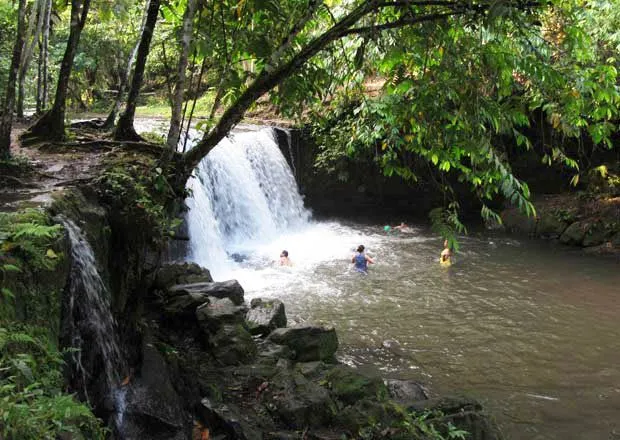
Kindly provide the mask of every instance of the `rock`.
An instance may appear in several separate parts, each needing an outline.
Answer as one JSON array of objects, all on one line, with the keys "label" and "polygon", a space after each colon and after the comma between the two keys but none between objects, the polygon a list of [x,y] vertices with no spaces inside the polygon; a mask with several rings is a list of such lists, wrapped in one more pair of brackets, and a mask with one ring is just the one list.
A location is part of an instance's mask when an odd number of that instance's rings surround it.
[{"label": "rock", "polygon": [[510,208],[501,212],[502,223],[503,223],[507,231],[512,232],[529,235],[534,235],[536,231],[537,219],[538,218],[525,216],[517,208]]},{"label": "rock", "polygon": [[325,376],[332,395],[337,399],[349,405],[353,405],[356,401],[364,399],[375,399],[384,400],[388,393],[388,389],[384,384],[382,379],[377,377],[369,377],[361,374],[352,368],[345,365],[339,365],[332,368]]},{"label": "rock", "polygon": [[279,300],[275,299],[266,301],[257,298],[251,301],[251,308],[248,312],[245,319],[251,334],[256,335],[265,335],[277,328],[286,327],[286,317],[284,304]]},{"label": "rock", "polygon": [[242,305],[244,302],[244,291],[240,284],[235,279],[222,282],[204,282],[188,284],[173,285],[167,289],[167,296],[171,296],[195,294],[200,294],[217,298],[228,298],[236,305]]},{"label": "rock", "polygon": [[251,336],[241,324],[233,325],[225,324],[213,335],[209,339],[211,346],[212,352],[218,362],[224,365],[237,365],[251,362],[256,356],[257,348],[255,343]]},{"label": "rock", "polygon": [[232,438],[242,440],[263,440],[262,433],[252,426],[252,420],[246,420],[243,416],[243,412],[233,404],[229,404],[217,403],[205,397],[201,402],[200,414],[210,427],[221,430],[227,434],[227,438]]},{"label": "rock", "polygon": [[195,313],[201,327],[206,331],[211,333],[215,332],[225,324],[235,324],[243,322],[243,318],[247,310],[246,306],[237,306],[228,298],[213,299],[208,303],[206,303],[197,308]]},{"label": "rock", "polygon": [[276,364],[280,359],[284,359],[288,360],[292,358],[293,354],[291,350],[288,346],[275,344],[269,341],[262,341],[258,346],[258,362],[265,364]]},{"label": "rock", "polygon": [[129,440],[146,438],[156,440],[178,439],[183,440],[187,438],[186,434],[191,426],[191,418],[184,412],[183,403],[172,385],[168,366],[159,352],[149,340],[145,338],[142,350],[142,362],[139,371],[134,378],[130,378],[130,383],[116,393],[117,406],[125,405],[125,409],[121,416],[117,407],[117,419],[121,419],[121,438]]},{"label": "rock", "polygon": [[560,241],[565,244],[572,245],[582,245],[586,232],[587,228],[586,222],[575,222],[568,227],[560,237]]},{"label": "rock", "polygon": [[187,284],[207,282],[212,282],[213,280],[208,269],[202,267],[194,263],[186,263],[176,263],[164,264],[159,270],[154,280],[153,287],[159,289],[165,289],[176,284]]},{"label": "rock", "polygon": [[334,355],[338,347],[338,339],[334,328],[327,328],[308,326],[299,326],[288,328],[279,328],[271,332],[267,339],[274,343],[287,346],[294,351],[293,359],[300,362],[304,362],[321,360],[326,361],[333,361]]},{"label": "rock", "polygon": [[184,294],[165,297],[163,304],[163,308],[165,312],[171,315],[194,315],[197,308],[204,305],[208,305],[210,302],[209,298],[206,294],[198,293],[187,293],[189,294]]},{"label": "rock", "polygon": [[385,383],[387,387],[389,395],[395,401],[400,404],[406,405],[412,402],[428,399],[428,392],[422,385],[414,381],[404,380],[386,380]]},{"label": "rock", "polygon": [[543,238],[557,239],[561,236],[568,226],[568,223],[559,219],[555,213],[549,212],[541,212],[540,215],[539,221],[537,225],[536,232],[537,235]]},{"label": "rock", "polygon": [[443,414],[442,423],[446,423],[450,422],[460,429],[466,430],[469,434],[467,438],[473,440],[500,440],[502,436],[498,428],[484,412],[480,403],[473,399],[466,397],[441,397],[443,398],[432,399],[416,402],[408,406],[408,410],[423,413],[427,411],[439,411]]},{"label": "rock", "polygon": [[600,222],[597,222],[590,225],[585,234],[583,240],[583,246],[586,247],[597,246],[603,244],[611,235],[613,232],[606,228],[604,224]]}]

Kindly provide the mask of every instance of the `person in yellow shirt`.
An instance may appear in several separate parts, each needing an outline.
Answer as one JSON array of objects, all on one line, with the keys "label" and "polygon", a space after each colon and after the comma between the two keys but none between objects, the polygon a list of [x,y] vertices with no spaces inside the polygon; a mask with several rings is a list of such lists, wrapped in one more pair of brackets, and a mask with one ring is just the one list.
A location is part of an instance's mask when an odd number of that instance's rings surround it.
[{"label": "person in yellow shirt", "polygon": [[440,255],[440,264],[443,266],[448,266],[452,265],[451,258],[453,254],[448,244],[448,240],[444,240],[444,248]]}]

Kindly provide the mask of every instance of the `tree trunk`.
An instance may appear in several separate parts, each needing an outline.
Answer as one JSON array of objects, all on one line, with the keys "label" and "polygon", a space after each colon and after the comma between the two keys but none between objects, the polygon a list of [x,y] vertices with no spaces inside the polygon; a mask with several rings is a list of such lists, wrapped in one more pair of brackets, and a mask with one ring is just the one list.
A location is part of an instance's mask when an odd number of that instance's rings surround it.
[{"label": "tree trunk", "polygon": [[139,34],[140,36],[132,50],[128,59],[126,69],[121,74],[119,89],[112,108],[105,121],[102,128],[109,129],[113,127],[122,103],[123,98],[129,82],[129,77],[134,64],[141,39],[141,35],[143,34],[147,19],[150,0],[146,0]]},{"label": "tree trunk", "polygon": [[39,80],[42,84],[39,95],[41,108],[37,110],[37,115],[47,108],[48,98],[48,62],[49,44],[50,24],[51,22],[52,0],[46,0],[45,18],[43,30],[41,54],[42,61],[41,62],[41,71]]},{"label": "tree trunk", "polygon": [[44,137],[49,140],[62,140],[64,137],[64,124],[68,86],[74,58],[77,51],[82,30],[85,24],[90,4],[90,0],[72,0],[70,33],[63,59],[61,64],[54,103],[52,109],[44,114],[29,130],[29,135],[40,137]]},{"label": "tree trunk", "polygon": [[11,133],[15,100],[15,86],[25,38],[25,20],[26,0],[20,0],[18,7],[18,15],[17,34],[14,46],[10,69],[7,84],[7,88],[0,118],[0,160],[6,160],[10,158]]},{"label": "tree trunk", "polygon": [[148,8],[146,21],[138,48],[136,64],[132,79],[125,110],[120,117],[114,132],[114,140],[142,140],[135,131],[133,126],[137,101],[142,83],[146,63],[150,48],[150,44],[155,27],[159,11],[160,0],[151,0]]},{"label": "tree trunk", "polygon": [[[33,23],[35,19],[37,24],[33,34],[32,28],[29,23],[28,33],[26,35],[26,45],[22,54],[18,77],[18,96],[16,110],[17,108],[17,118],[24,118],[24,84],[32,58],[33,50],[38,41],[43,26],[46,0],[36,0],[32,8],[30,22]],[[30,42],[28,40],[32,33],[32,38]]]},{"label": "tree trunk", "polygon": [[188,0],[184,14],[181,35],[180,47],[181,47],[179,60],[177,68],[177,75],[174,93],[172,101],[172,110],[169,133],[167,139],[167,145],[169,149],[176,150],[179,141],[181,126],[183,98],[185,89],[186,75],[190,47],[193,31],[193,22],[197,7],[198,0]]}]

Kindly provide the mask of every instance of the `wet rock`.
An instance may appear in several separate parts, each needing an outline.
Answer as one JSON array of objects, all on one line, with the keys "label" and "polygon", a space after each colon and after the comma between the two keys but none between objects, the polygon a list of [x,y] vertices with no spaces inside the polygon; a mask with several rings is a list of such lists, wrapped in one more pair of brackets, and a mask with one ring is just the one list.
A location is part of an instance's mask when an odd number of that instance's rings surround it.
[{"label": "wet rock", "polygon": [[256,356],[257,351],[256,344],[252,337],[242,325],[231,325],[227,324],[222,326],[216,333],[209,338],[209,342],[214,356],[218,362],[224,365],[237,365],[252,362]]},{"label": "wet rock", "polygon": [[228,298],[236,305],[242,305],[244,302],[244,291],[241,285],[235,280],[229,280],[222,282],[204,282],[188,284],[173,285],[167,289],[167,296],[198,294],[219,298]]},{"label": "wet rock", "polygon": [[233,324],[243,322],[243,318],[247,310],[246,306],[237,306],[229,298],[217,299],[212,298],[209,302],[202,305],[196,309],[196,316],[201,327],[208,332],[214,333],[225,324]]},{"label": "wet rock", "polygon": [[261,432],[253,427],[253,420],[244,418],[242,411],[233,404],[218,403],[205,397],[201,402],[200,414],[210,427],[224,431],[227,435],[227,438],[232,438],[242,440],[262,440],[263,436]]},{"label": "wet rock", "polygon": [[191,418],[183,411],[183,405],[172,384],[169,368],[163,358],[151,342],[144,342],[142,350],[142,363],[138,372],[118,395],[118,405],[122,406],[120,402],[125,401],[125,410],[117,418],[122,417],[123,422],[121,428],[122,438],[129,440],[148,439],[158,440],[177,439],[187,439],[191,428]]},{"label": "wet rock", "polygon": [[334,328],[328,328],[309,326],[298,326],[289,328],[279,328],[271,332],[267,339],[274,343],[288,346],[294,353],[293,359],[300,362],[304,362],[321,360],[326,361],[333,361],[335,353],[338,347],[338,339]]},{"label": "wet rock", "polygon": [[163,308],[166,313],[172,315],[194,315],[197,308],[204,305],[208,305],[210,302],[209,298],[206,294],[198,293],[189,293],[170,296],[166,296],[163,301]]},{"label": "wet rock", "polygon": [[383,400],[388,394],[388,390],[381,378],[362,375],[352,368],[345,365],[339,365],[332,368],[324,377],[333,396],[346,404],[350,405],[361,399],[379,399]]},{"label": "wet rock", "polygon": [[538,224],[536,230],[537,235],[543,238],[557,239],[561,236],[568,226],[568,223],[559,219],[554,213],[550,212],[541,212]]},{"label": "wet rock", "polygon": [[165,289],[173,285],[186,284],[209,282],[214,282],[208,269],[202,267],[194,263],[186,263],[172,263],[163,265],[159,270],[154,280],[153,287],[159,289]]},{"label": "wet rock", "polygon": [[560,241],[565,244],[572,245],[582,245],[587,230],[587,226],[585,222],[575,222],[568,227],[560,237]]},{"label": "wet rock", "polygon": [[428,393],[424,386],[414,381],[402,380],[386,380],[385,383],[387,387],[390,398],[391,398],[398,403],[405,405],[416,401],[428,399]]},{"label": "wet rock", "polygon": [[258,298],[251,300],[251,308],[245,317],[250,333],[254,335],[265,335],[278,328],[286,327],[286,317],[284,304],[279,300],[264,300]]}]

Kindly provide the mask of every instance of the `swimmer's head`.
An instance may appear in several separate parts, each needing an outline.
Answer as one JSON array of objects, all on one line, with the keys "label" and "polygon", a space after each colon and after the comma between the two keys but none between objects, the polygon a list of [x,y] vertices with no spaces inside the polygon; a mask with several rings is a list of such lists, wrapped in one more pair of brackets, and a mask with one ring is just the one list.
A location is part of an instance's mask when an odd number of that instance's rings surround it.
[{"label": "swimmer's head", "polygon": [[280,255],[280,257],[288,257],[288,255],[289,255],[287,250],[283,250]]},{"label": "swimmer's head", "polygon": [[365,245],[359,245],[357,249],[357,252],[361,253],[364,252],[365,247],[363,246]]}]

